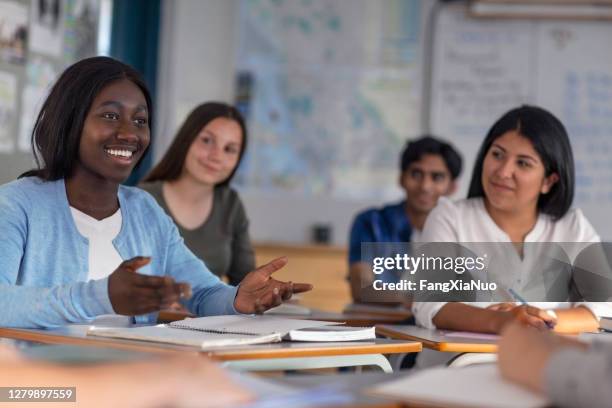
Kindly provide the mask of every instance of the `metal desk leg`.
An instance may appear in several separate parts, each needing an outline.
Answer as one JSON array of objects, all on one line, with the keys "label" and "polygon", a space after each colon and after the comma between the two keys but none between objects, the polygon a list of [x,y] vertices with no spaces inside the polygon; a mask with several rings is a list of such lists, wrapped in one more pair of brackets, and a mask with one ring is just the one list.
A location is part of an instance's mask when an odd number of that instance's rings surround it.
[{"label": "metal desk leg", "polygon": [[475,364],[493,363],[497,361],[497,353],[463,353],[456,356],[451,360],[447,364],[448,367],[463,367]]}]

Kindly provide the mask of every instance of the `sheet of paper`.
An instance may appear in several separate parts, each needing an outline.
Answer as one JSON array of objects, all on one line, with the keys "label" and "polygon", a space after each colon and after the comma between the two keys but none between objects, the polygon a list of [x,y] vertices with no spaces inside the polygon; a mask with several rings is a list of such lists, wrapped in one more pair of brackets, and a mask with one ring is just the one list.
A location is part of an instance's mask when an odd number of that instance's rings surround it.
[{"label": "sheet of paper", "polygon": [[379,385],[371,389],[372,393],[397,398],[403,401],[419,404],[431,404],[452,407],[521,408],[547,407],[549,403],[545,398],[515,384],[505,381],[501,376],[495,364],[481,364],[460,368],[435,368],[426,370],[395,380]]},{"label": "sheet of paper", "polygon": [[92,326],[88,331],[88,335],[104,337],[149,341],[163,343],[193,346],[204,349],[237,345],[245,345],[277,342],[281,341],[281,336],[273,334],[259,336],[247,335],[210,333],[198,331],[171,328],[165,325],[159,325],[155,326],[150,326],[127,328],[108,328]]},{"label": "sheet of paper", "polygon": [[228,315],[226,316],[211,316],[187,319],[171,323],[169,326],[174,327],[186,328],[194,330],[213,331],[224,333],[240,333],[262,335],[276,333],[287,333],[292,330],[306,328],[340,324],[332,322],[286,318],[277,316],[265,315],[254,316],[252,315]]}]

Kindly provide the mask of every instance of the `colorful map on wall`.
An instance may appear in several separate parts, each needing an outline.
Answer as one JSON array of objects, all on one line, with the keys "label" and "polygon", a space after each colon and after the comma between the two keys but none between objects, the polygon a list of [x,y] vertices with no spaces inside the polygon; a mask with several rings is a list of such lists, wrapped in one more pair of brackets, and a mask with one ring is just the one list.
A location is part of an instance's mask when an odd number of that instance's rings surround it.
[{"label": "colorful map on wall", "polygon": [[397,195],[397,181],[399,154],[406,140],[420,135],[420,55],[421,9],[419,0],[389,0],[379,1],[357,0],[245,0],[240,3],[237,66],[238,74],[249,79],[246,104],[250,136],[247,155],[238,177],[238,183],[243,189],[349,198],[387,197]]}]

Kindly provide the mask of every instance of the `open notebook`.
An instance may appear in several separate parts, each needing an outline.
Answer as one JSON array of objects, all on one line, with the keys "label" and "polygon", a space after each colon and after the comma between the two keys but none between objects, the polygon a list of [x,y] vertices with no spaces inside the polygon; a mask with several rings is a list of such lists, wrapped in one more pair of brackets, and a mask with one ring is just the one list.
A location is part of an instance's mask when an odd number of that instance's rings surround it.
[{"label": "open notebook", "polygon": [[370,390],[373,394],[386,396],[406,402],[419,405],[453,407],[512,408],[533,408],[550,406],[550,403],[545,398],[517,385],[504,380],[501,376],[495,364],[479,364],[461,368],[435,368],[429,369],[375,386]]},{"label": "open notebook", "polygon": [[233,345],[243,345],[279,342],[283,339],[301,341],[343,341],[367,339],[375,338],[374,328],[353,328],[336,326],[340,323],[322,321],[293,319],[267,315],[260,316],[242,315],[229,315],[192,318],[174,322],[167,325],[148,326],[128,328],[91,327],[86,334],[93,336],[98,336],[194,346],[202,348],[209,348]]}]

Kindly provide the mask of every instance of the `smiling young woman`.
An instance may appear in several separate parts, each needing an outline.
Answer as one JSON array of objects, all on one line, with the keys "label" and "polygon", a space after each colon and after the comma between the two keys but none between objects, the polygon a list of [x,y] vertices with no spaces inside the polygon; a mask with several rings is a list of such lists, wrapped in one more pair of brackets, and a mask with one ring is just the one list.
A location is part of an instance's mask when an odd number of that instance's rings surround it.
[{"label": "smiling young woman", "polygon": [[169,149],[160,162],[139,186],[149,192],[174,220],[186,244],[194,254],[203,260],[214,274],[227,277],[230,283],[237,286],[255,266],[254,253],[249,236],[248,221],[244,207],[237,193],[229,185],[243,157],[247,142],[247,131],[243,117],[236,108],[220,102],[207,102],[196,107],[181,126]]},{"label": "smiling young woman", "polygon": [[95,57],[80,61],[66,69],[51,90],[36,120],[32,136],[37,169],[27,172],[18,180],[0,187],[0,309],[0,326],[25,327],[45,327],[88,321],[105,314],[135,316],[138,323],[154,322],[157,311],[179,301],[195,315],[205,315],[259,312],[279,304],[293,293],[311,289],[309,285],[280,282],[271,277],[272,273],[285,265],[286,259],[280,258],[248,274],[238,288],[224,284],[185,246],[173,222],[149,195],[139,189],[122,186],[149,146],[151,137],[152,105],[148,90],[136,70],[108,57]]},{"label": "smiling young woman", "polygon": [[564,126],[555,116],[543,109],[532,106],[522,106],[506,113],[493,125],[482,144],[477,156],[467,199],[454,202],[443,198],[427,218],[421,242],[444,242],[459,243],[475,251],[482,247],[470,243],[495,243],[487,248],[500,249],[505,263],[501,269],[489,268],[487,278],[507,283],[514,293],[539,293],[540,305],[549,311],[536,307],[509,303],[493,305],[477,294],[478,305],[455,302],[414,302],[413,309],[418,324],[431,328],[497,333],[509,322],[516,321],[542,329],[553,326],[559,331],[596,329],[598,325],[595,316],[612,310],[608,303],[577,303],[570,307],[559,298],[568,299],[572,285],[571,276],[552,270],[556,284],[567,278],[563,286],[565,292],[555,299],[545,298],[551,291],[544,279],[541,260],[551,256],[550,247],[533,243],[569,243],[566,255],[570,264],[581,248],[600,240],[595,230],[579,209],[571,209],[574,192],[574,163],[570,142]]}]

